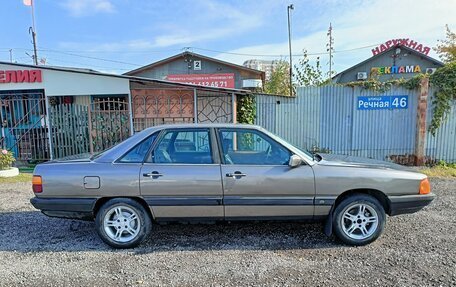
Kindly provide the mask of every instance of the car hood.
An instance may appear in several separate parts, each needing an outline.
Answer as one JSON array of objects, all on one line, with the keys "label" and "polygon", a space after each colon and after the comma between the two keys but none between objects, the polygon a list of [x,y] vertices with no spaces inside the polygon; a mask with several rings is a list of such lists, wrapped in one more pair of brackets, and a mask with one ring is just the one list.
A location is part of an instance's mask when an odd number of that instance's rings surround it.
[{"label": "car hood", "polygon": [[328,166],[333,166],[356,167],[365,168],[384,169],[388,169],[408,171],[415,171],[409,167],[404,166],[397,164],[389,162],[360,157],[344,155],[317,153],[322,159],[318,163],[319,165]]}]

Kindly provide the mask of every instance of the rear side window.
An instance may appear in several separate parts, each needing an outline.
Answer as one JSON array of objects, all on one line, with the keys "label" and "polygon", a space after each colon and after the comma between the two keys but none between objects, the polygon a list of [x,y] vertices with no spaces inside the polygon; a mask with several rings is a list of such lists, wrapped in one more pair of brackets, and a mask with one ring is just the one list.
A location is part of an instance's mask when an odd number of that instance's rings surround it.
[{"label": "rear side window", "polygon": [[205,129],[193,129],[191,130],[180,130],[168,131],[162,138],[156,147],[153,153],[153,162],[156,163],[181,164],[209,164],[213,163],[209,130]]},{"label": "rear side window", "polygon": [[156,138],[157,134],[153,134],[146,139],[144,140],[136,146],[126,154],[119,160],[119,162],[124,163],[142,163],[150,148],[154,142]]}]

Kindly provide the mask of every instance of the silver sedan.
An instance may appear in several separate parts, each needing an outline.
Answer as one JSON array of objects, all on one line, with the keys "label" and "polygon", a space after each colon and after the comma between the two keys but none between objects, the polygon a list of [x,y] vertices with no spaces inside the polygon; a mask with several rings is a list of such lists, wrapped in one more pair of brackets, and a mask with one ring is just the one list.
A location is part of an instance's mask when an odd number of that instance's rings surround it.
[{"label": "silver sedan", "polygon": [[137,246],[150,234],[152,224],[169,221],[297,220],[325,220],[325,232],[328,236],[334,233],[342,242],[353,245],[365,245],[377,239],[382,233],[387,216],[416,212],[434,200],[427,177],[405,167],[391,163],[347,156],[317,154],[313,155],[290,144],[258,126],[230,124],[185,124],[153,127],[138,133],[107,151],[87,159],[49,162],[36,166],[33,178],[33,189],[35,196],[30,202],[48,216],[91,220],[95,220],[97,231],[103,241],[116,248],[128,248]]}]

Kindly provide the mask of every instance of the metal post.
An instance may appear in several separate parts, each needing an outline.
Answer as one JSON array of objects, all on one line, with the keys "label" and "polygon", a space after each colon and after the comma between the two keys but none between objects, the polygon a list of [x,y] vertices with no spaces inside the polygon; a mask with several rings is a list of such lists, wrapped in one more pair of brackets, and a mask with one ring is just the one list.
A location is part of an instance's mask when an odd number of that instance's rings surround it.
[{"label": "metal post", "polygon": [[198,123],[198,118],[197,101],[197,91],[195,87],[194,90],[194,123]]},{"label": "metal post", "polygon": [[91,116],[92,108],[91,110],[92,105],[92,101],[91,101],[88,106],[88,121],[89,139],[89,151],[92,156],[94,153],[93,143],[92,134],[92,120]]},{"label": "metal post", "polygon": [[291,31],[290,10],[293,10],[295,5],[291,4],[287,6],[288,24],[288,29],[289,47],[290,66],[289,70],[290,90],[290,96],[293,96],[293,86],[292,82],[293,72],[292,55],[291,38]]},{"label": "metal post", "polygon": [[134,134],[133,116],[132,103],[131,90],[128,95],[129,103],[129,109],[130,125],[130,136]]},{"label": "metal post", "polygon": [[426,130],[426,121],[428,101],[429,85],[429,78],[422,78],[421,82],[418,101],[416,130],[415,145],[415,165],[419,166],[425,164],[425,152]]},{"label": "metal post", "polygon": [[230,94],[232,95],[232,123],[237,123],[237,104],[236,95],[234,93]]},{"label": "metal post", "polygon": [[45,115],[45,124],[47,121],[47,126],[48,132],[47,130],[48,135],[50,155],[50,160],[53,160],[54,158],[53,148],[52,135],[52,126],[51,115],[51,111],[49,103],[49,100],[47,95],[44,95],[45,100],[45,104],[47,112],[47,115]]},{"label": "metal post", "polygon": [[[6,148],[6,143],[5,132],[3,122],[4,117],[3,116],[3,108],[2,108],[5,103],[3,98],[0,98],[0,114],[2,129],[2,140],[3,138],[2,148]],[[6,99],[5,100],[6,102]]]},{"label": "metal post", "polygon": [[31,4],[32,20],[32,29],[31,27],[32,36],[34,51],[34,59],[35,65],[38,65],[38,57],[37,52],[36,35],[35,21],[34,12],[34,0],[31,0]]}]

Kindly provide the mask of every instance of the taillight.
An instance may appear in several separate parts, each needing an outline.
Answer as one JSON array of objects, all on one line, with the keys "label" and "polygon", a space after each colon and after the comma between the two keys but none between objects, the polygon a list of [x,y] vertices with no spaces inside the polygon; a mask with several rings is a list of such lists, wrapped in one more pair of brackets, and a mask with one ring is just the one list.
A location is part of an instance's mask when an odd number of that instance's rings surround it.
[{"label": "taillight", "polygon": [[32,179],[32,188],[34,193],[41,193],[43,190],[42,184],[42,180],[41,176],[35,175],[34,175]]},{"label": "taillight", "polygon": [[424,179],[420,182],[419,194],[429,194],[431,190],[430,183],[428,179],[428,178]]}]

